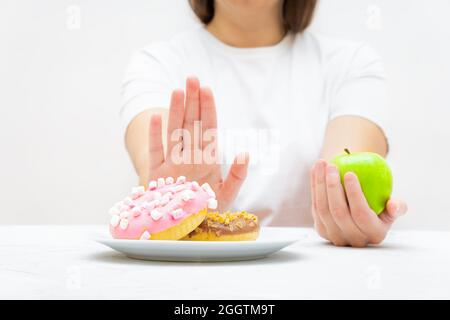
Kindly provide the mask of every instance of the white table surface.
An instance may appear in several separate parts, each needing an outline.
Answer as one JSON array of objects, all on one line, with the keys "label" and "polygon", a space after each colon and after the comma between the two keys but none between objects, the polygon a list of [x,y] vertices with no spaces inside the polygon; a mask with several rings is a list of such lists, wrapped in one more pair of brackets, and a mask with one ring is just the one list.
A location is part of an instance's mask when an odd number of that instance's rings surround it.
[{"label": "white table surface", "polygon": [[340,299],[353,298],[358,299],[373,298],[378,299],[402,298],[407,299],[420,298],[450,298],[450,232],[402,231],[392,231],[382,246],[360,249],[334,247],[322,241],[309,229],[304,229],[308,239],[291,246],[265,259],[244,262],[212,263],[157,262],[132,260],[92,240],[94,234],[106,229],[102,226],[0,226],[0,299],[22,298],[31,299],[252,299],[288,299],[333,298]]}]

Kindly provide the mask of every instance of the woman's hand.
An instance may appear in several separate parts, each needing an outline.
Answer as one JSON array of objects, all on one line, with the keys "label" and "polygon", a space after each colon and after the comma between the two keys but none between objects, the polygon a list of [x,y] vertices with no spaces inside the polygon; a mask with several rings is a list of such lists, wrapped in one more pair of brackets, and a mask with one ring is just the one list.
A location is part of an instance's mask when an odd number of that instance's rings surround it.
[{"label": "woman's hand", "polygon": [[[172,94],[168,119],[166,152],[164,152],[162,137],[162,123],[160,115],[153,115],[150,120],[149,155],[149,167],[148,174],[144,177],[140,177],[140,183],[146,185],[150,180],[162,177],[177,177],[181,175],[185,176],[189,179],[197,181],[201,184],[205,182],[209,183],[216,193],[220,211],[228,208],[237,195],[240,188],[246,177],[249,159],[247,154],[238,156],[231,167],[228,175],[224,181],[221,175],[220,164],[217,160],[218,155],[217,144],[217,135],[212,139],[217,130],[216,108],[212,92],[209,88],[200,87],[199,81],[194,77],[189,77],[186,82],[186,100],[183,90],[175,90]],[[209,137],[204,133],[209,132]]]},{"label": "woman's hand", "polygon": [[371,210],[366,200],[357,177],[354,173],[349,172],[344,176],[345,192],[341,183],[339,173],[336,166],[329,164],[323,160],[319,160],[315,164],[311,171],[312,212],[315,224],[315,228],[320,236],[330,241],[335,245],[342,246],[364,247],[370,244],[378,244],[383,241],[390,227],[397,217],[406,213],[407,207],[405,203],[401,201],[392,199],[387,202],[386,209],[383,213],[378,216]]}]

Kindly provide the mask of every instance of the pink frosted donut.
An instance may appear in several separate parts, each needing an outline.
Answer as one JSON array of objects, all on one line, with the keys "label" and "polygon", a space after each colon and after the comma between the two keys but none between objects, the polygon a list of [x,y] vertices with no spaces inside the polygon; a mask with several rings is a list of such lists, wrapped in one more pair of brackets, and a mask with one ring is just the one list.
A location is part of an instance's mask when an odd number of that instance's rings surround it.
[{"label": "pink frosted donut", "polygon": [[206,208],[217,209],[217,201],[214,192],[208,184],[206,183],[201,186],[196,182],[188,182],[184,176],[180,176],[176,181],[171,177],[165,178],[160,178],[156,181],[150,181],[147,190],[142,186],[133,188],[131,195],[119,202],[110,209],[111,218],[110,223],[110,231],[113,237],[117,239],[137,239],[146,240],[151,239],[152,234],[160,232],[177,225],[185,218]]}]

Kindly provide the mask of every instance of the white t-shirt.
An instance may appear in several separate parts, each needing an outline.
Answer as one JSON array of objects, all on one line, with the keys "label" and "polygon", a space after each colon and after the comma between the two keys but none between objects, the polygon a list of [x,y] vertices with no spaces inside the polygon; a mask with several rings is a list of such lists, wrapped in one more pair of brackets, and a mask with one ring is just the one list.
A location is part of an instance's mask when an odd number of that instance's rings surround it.
[{"label": "white t-shirt", "polygon": [[200,27],[183,33],[166,42],[153,43],[134,54],[126,71],[122,94],[123,100],[121,115],[125,128],[137,114],[150,107],[169,107],[171,90],[184,87],[187,76],[196,75],[202,84],[212,88],[216,102],[220,142],[219,146],[226,163],[223,167],[224,177],[228,171],[230,161],[239,150],[249,150],[251,160],[248,176],[234,204],[234,209],[245,210],[258,214],[266,224],[281,225],[307,225],[311,223],[309,181],[309,169],[319,156],[327,123],[333,118],[342,115],[356,115],[369,119],[385,130],[386,96],[385,75],[380,58],[372,49],[363,44],[333,39],[306,32],[302,34],[289,34],[279,43],[273,46],[256,48],[238,48],[229,46],[219,41],[204,28]]}]

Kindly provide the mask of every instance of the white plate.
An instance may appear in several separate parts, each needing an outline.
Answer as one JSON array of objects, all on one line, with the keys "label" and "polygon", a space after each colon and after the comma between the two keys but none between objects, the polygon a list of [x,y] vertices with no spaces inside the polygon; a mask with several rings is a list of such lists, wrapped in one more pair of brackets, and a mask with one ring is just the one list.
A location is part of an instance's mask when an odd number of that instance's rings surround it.
[{"label": "white plate", "polygon": [[168,261],[230,261],[249,260],[263,258],[280,250],[285,247],[290,245],[305,237],[304,231],[299,228],[269,227],[262,227],[259,238],[255,241],[234,241],[230,242],[210,241],[178,241],[156,240],[121,240],[104,237],[95,240],[131,258],[147,260]]}]

